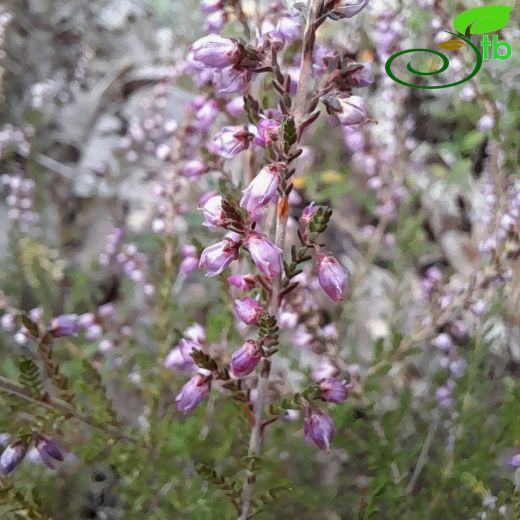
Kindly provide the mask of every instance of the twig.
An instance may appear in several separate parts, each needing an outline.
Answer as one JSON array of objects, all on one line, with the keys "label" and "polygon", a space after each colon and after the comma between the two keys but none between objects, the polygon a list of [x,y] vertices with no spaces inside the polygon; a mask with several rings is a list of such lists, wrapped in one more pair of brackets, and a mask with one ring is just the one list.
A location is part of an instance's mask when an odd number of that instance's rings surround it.
[{"label": "twig", "polygon": [[22,386],[0,375],[0,391],[17,396],[22,399],[33,403],[48,409],[58,410],[66,415],[71,416],[83,423],[92,427],[100,430],[112,437],[123,439],[130,442],[134,442],[133,438],[126,434],[118,428],[108,424],[104,424],[101,422],[80,412],[72,406],[61,400],[49,396],[45,396],[45,400],[40,400],[34,397]]},{"label": "twig", "polygon": [[438,410],[433,411],[433,417],[425,440],[423,445],[413,473],[406,490],[408,494],[413,492],[414,488],[423,468],[427,461],[430,448],[436,431],[440,421],[440,414]]}]

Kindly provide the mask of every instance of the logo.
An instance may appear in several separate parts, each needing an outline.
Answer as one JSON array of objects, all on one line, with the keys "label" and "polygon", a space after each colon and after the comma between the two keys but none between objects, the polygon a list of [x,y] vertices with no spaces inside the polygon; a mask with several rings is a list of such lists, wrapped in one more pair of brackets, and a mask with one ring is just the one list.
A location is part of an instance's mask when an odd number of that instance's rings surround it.
[{"label": "logo", "polygon": [[[512,47],[508,42],[500,41],[496,33],[491,40],[487,34],[499,30],[507,24],[512,7],[501,5],[479,7],[464,11],[455,17],[453,24],[456,32],[444,31],[454,37],[439,44],[437,48],[447,51],[454,51],[467,46],[471,49],[474,66],[471,72],[462,79],[448,84],[436,85],[420,85],[399,79],[392,70],[392,65],[396,59],[404,55],[412,53],[427,53],[431,56],[433,55],[441,59],[442,63],[438,69],[427,71],[418,70],[408,61],[406,68],[413,75],[426,77],[440,74],[449,68],[449,58],[440,51],[421,48],[404,50],[391,55],[385,65],[386,74],[394,81],[404,86],[421,89],[436,89],[453,87],[469,81],[480,71],[484,60],[489,60],[491,55],[493,60],[506,60],[510,58],[512,53]],[[469,39],[470,35],[479,35],[483,34],[480,44],[482,51]]]}]

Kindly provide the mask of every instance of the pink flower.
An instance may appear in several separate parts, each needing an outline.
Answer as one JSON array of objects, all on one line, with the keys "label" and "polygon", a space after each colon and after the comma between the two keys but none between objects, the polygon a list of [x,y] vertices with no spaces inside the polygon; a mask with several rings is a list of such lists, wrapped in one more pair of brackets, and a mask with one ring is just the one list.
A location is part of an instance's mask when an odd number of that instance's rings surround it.
[{"label": "pink flower", "polygon": [[351,96],[344,94],[339,94],[335,93],[325,97],[324,100],[327,110],[341,125],[346,126],[358,125],[366,122],[369,118],[365,107],[364,100],[358,96]]},{"label": "pink flower", "polygon": [[331,299],[336,302],[341,301],[344,297],[347,285],[348,275],[344,269],[332,255],[323,255],[318,260],[318,278],[320,286]]},{"label": "pink flower", "polygon": [[195,349],[200,349],[201,345],[197,342],[189,339],[181,339],[178,345],[169,352],[164,361],[164,367],[170,369],[174,368],[183,371],[191,371],[195,366],[194,362],[190,354]]},{"label": "pink flower", "polygon": [[240,201],[240,206],[248,211],[250,216],[254,217],[259,215],[262,211],[276,195],[280,177],[281,167],[280,163],[274,163],[264,167],[243,191],[243,195]]},{"label": "pink flower", "polygon": [[295,15],[296,16],[284,16],[280,18],[275,29],[279,32],[284,35],[285,38],[290,44],[301,37],[301,24],[299,16]]},{"label": "pink flower", "polygon": [[335,114],[341,125],[345,126],[356,125],[364,123],[369,119],[365,107],[364,100],[358,96],[342,97],[338,99],[342,110]]},{"label": "pink flower", "polygon": [[279,140],[279,132],[280,122],[274,119],[261,119],[257,125],[256,130],[256,134],[253,139],[253,143],[265,148],[271,146],[273,142]]},{"label": "pink flower", "polygon": [[76,334],[78,329],[77,325],[77,321],[78,317],[76,314],[65,314],[57,317],[52,320],[50,324],[49,331],[52,336],[57,338],[60,337],[72,336]]},{"label": "pink flower", "polygon": [[330,445],[335,432],[332,418],[324,413],[318,408],[311,408],[307,411],[307,415],[304,421],[304,435],[307,442],[313,442],[321,449],[330,452]]},{"label": "pink flower", "polygon": [[200,209],[201,209],[203,214],[204,220],[203,225],[211,229],[216,229],[220,227],[223,223],[224,219],[222,211],[222,196],[217,194],[211,197],[207,200],[205,202]]},{"label": "pink flower", "polygon": [[205,14],[209,14],[213,12],[217,11],[222,8],[222,0],[201,0],[200,5],[201,11]]},{"label": "pink flower", "polygon": [[197,257],[194,257],[190,256],[185,258],[184,258],[179,265],[179,271],[184,274],[189,274],[195,271],[199,265],[199,261]]},{"label": "pink flower", "polygon": [[454,345],[452,338],[448,333],[442,332],[435,337],[431,340],[431,344],[435,347],[445,352],[449,352]]},{"label": "pink flower", "polygon": [[215,276],[219,274],[234,260],[238,258],[238,244],[231,239],[225,238],[225,239],[204,249],[200,258],[199,267],[207,270],[207,277]]},{"label": "pink flower", "polygon": [[201,63],[208,67],[222,69],[235,64],[240,60],[242,51],[236,40],[232,38],[228,38],[215,34],[210,34],[194,42],[191,48],[193,51],[193,60]]},{"label": "pink flower", "polygon": [[281,273],[283,268],[282,257],[282,250],[269,241],[266,237],[257,233],[252,233],[247,240],[246,244],[254,263],[266,278],[270,279],[276,277]]},{"label": "pink flower", "polygon": [[315,215],[319,208],[319,206],[316,206],[314,202],[311,202],[311,204],[304,208],[304,209],[300,218],[300,222],[304,227],[308,226],[314,215]]},{"label": "pink flower", "polygon": [[227,13],[221,10],[219,10],[211,13],[206,16],[204,27],[206,31],[220,31],[227,22]]},{"label": "pink flower", "polygon": [[225,108],[229,115],[234,116],[232,117],[237,117],[244,113],[244,98],[241,96],[237,96],[232,99],[227,103]]},{"label": "pink flower", "polygon": [[51,438],[42,436],[38,434],[36,438],[35,444],[39,454],[44,463],[51,469],[55,469],[54,464],[52,459],[61,462],[64,460],[63,454],[62,454],[55,441]]},{"label": "pink flower", "polygon": [[248,274],[246,275],[233,275],[228,277],[227,280],[229,284],[242,290],[247,291],[255,287],[256,283],[253,274]]},{"label": "pink flower", "polygon": [[286,38],[284,34],[279,31],[274,30],[266,33],[261,36],[258,40],[257,51],[262,52],[262,53],[270,49],[275,50],[273,51],[278,52],[284,48],[286,42]]},{"label": "pink flower", "polygon": [[348,395],[348,387],[345,381],[340,380],[335,378],[329,378],[324,380],[319,383],[319,387],[321,391],[321,397],[324,401],[338,404],[342,403],[347,399]]},{"label": "pink flower", "polygon": [[219,113],[219,109],[218,104],[215,99],[209,99],[204,101],[200,107],[199,106],[194,116],[195,118],[194,125],[197,129],[201,131],[208,130],[215,120]]},{"label": "pink flower", "polygon": [[180,252],[183,257],[196,256],[197,253],[197,249],[194,245],[190,244],[186,244],[182,246],[181,245]]},{"label": "pink flower", "polygon": [[362,151],[365,147],[366,142],[365,137],[358,127],[347,127],[343,127],[343,134],[344,142],[348,149],[352,152],[358,152]]},{"label": "pink flower", "polygon": [[520,468],[520,453],[518,453],[514,455],[505,463],[509,466],[513,468]]},{"label": "pink flower", "polygon": [[231,67],[229,67],[218,72],[214,77],[214,83],[219,94],[226,94],[243,93],[247,89],[250,79],[251,74],[246,70],[242,70]]},{"label": "pink flower", "polygon": [[362,87],[369,86],[373,81],[373,73],[371,64],[369,62],[363,66],[352,72],[350,78],[353,86],[358,87]]},{"label": "pink flower", "polygon": [[249,339],[243,346],[232,355],[231,363],[231,367],[233,375],[238,378],[247,376],[255,369],[262,356],[259,348],[256,342]]},{"label": "pink flower", "polygon": [[182,350],[180,347],[174,347],[167,355],[165,359],[163,364],[165,368],[170,369],[174,368],[180,370],[185,371],[189,371],[194,365],[193,360],[190,361],[186,359]]},{"label": "pink flower", "polygon": [[23,460],[25,456],[27,449],[26,445],[22,441],[18,441],[10,445],[5,448],[0,457],[0,474],[7,475],[13,471]]},{"label": "pink flower", "polygon": [[346,18],[351,18],[357,14],[367,6],[368,0],[337,0],[334,4],[332,10],[332,14],[336,17],[341,19]]},{"label": "pink flower", "polygon": [[248,131],[242,126],[229,126],[221,129],[207,145],[209,151],[226,159],[231,159],[249,147],[250,135]]},{"label": "pink flower", "polygon": [[177,410],[185,415],[192,413],[193,411],[204,398],[208,395],[210,388],[210,379],[206,376],[200,374],[196,374],[184,385],[175,399],[175,403]]},{"label": "pink flower", "polygon": [[258,324],[259,319],[265,312],[261,304],[257,301],[249,297],[244,298],[235,300],[235,308],[237,316],[245,323],[249,325]]},{"label": "pink flower", "polygon": [[184,330],[183,335],[188,339],[198,343],[202,345],[206,342],[206,335],[205,330],[199,323],[194,323],[188,327]]}]

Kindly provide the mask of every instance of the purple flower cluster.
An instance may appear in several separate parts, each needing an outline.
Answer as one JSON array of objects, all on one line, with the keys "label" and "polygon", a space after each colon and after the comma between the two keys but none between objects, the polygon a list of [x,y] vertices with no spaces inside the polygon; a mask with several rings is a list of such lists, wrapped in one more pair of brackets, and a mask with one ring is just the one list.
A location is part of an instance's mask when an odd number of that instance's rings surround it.
[{"label": "purple flower cluster", "polygon": [[0,475],[7,475],[13,472],[24,460],[28,452],[31,443],[34,443],[34,446],[40,458],[49,469],[55,469],[55,461],[63,462],[64,456],[56,441],[52,437],[38,433],[34,433],[31,438],[24,438],[16,441],[8,445],[3,451],[0,456]]}]

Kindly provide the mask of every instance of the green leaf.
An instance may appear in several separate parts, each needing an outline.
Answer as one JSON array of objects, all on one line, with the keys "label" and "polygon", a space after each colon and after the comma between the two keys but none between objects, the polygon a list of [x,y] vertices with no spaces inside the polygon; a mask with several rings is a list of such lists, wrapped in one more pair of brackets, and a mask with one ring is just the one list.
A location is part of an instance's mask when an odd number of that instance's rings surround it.
[{"label": "green leaf", "polygon": [[254,98],[249,95],[244,95],[244,109],[246,113],[249,122],[256,125],[260,121],[259,110],[259,104]]},{"label": "green leaf", "polygon": [[37,398],[43,390],[43,383],[41,377],[40,370],[33,360],[25,356],[22,356],[19,361],[19,371],[20,369],[19,379],[20,383],[28,390],[33,397]]},{"label": "green leaf", "polygon": [[287,153],[292,145],[296,143],[297,139],[297,134],[295,122],[293,116],[284,116],[281,123],[279,132],[283,143],[285,152]]},{"label": "green leaf", "polygon": [[507,25],[512,7],[503,5],[495,5],[493,6],[484,6],[464,11],[455,17],[454,22],[454,27],[456,31],[465,36],[468,27],[470,34],[482,34],[496,31]]}]

